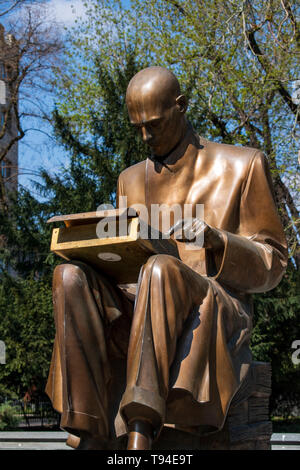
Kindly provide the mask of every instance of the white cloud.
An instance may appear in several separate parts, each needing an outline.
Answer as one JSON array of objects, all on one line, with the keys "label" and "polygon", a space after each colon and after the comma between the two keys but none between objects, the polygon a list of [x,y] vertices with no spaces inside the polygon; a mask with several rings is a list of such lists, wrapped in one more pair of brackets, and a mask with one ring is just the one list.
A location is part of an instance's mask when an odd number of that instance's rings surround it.
[{"label": "white cloud", "polygon": [[76,18],[85,16],[85,8],[83,4],[83,0],[50,0],[48,4],[50,9],[53,13],[57,22],[62,23],[66,26],[70,26],[75,23]]},{"label": "white cloud", "polygon": [[[40,9],[46,8],[52,18],[54,17],[58,23],[68,27],[72,26],[75,22],[76,18],[84,17],[86,9],[84,6],[84,0],[29,0],[18,8],[12,9],[9,14],[1,18],[1,23],[5,23],[8,20],[12,19],[14,20],[19,18],[22,14],[23,8],[25,8],[29,5],[31,8],[39,10]],[[1,11],[7,3],[9,5],[10,1],[5,1]],[[4,2],[0,0],[1,5]]]}]

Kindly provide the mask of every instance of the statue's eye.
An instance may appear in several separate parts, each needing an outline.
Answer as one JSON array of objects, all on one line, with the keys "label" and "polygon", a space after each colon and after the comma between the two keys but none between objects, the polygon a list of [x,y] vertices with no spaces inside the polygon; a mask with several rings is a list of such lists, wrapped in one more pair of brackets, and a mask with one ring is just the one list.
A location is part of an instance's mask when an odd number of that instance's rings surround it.
[{"label": "statue's eye", "polygon": [[156,129],[154,128],[159,128],[161,124],[161,120],[159,119],[157,120],[151,121],[151,124],[150,122],[149,127],[153,128]]}]

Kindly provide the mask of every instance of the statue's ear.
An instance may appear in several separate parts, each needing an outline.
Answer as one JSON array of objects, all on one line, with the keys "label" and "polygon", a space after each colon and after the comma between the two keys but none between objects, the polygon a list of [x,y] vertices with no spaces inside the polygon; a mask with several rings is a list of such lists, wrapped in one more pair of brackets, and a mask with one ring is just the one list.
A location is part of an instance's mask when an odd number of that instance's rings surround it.
[{"label": "statue's ear", "polygon": [[186,95],[179,95],[176,99],[176,103],[178,106],[180,110],[180,112],[184,114],[186,112],[188,104],[187,99],[185,96]]}]

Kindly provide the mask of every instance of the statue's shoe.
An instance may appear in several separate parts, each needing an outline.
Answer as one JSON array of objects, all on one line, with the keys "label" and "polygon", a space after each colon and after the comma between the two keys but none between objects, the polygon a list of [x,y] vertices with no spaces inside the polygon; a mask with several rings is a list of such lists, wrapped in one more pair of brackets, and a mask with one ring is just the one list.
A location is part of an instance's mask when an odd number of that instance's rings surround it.
[{"label": "statue's shoe", "polygon": [[73,447],[77,450],[107,450],[107,446],[108,442],[107,439],[106,439],[101,436],[93,436],[83,431],[77,441],[73,440],[72,442],[75,444],[77,443],[76,447]]},{"label": "statue's shoe", "polygon": [[80,437],[78,436],[72,435],[74,434],[70,434],[69,433],[68,438],[66,442],[66,445],[75,449],[77,448],[80,443]]}]

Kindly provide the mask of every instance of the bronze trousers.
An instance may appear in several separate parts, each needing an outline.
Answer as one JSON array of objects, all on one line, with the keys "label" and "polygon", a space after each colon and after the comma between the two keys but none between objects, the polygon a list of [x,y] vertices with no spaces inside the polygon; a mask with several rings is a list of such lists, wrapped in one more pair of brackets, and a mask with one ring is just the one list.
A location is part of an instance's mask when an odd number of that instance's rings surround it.
[{"label": "bronze trousers", "polygon": [[[112,375],[111,362],[112,357],[127,357],[127,382],[120,408],[121,415],[127,427],[131,420],[140,417],[150,420],[157,431],[163,423],[165,418],[166,400],[169,388],[169,371],[176,352],[176,345],[186,319],[195,306],[201,304],[207,289],[207,281],[178,260],[168,255],[156,255],[151,257],[141,270],[134,305],[121,290],[106,279],[104,275],[81,262],[74,262],[60,265],[55,269],[53,281],[53,293],[57,351],[53,355],[50,373],[54,375],[60,361],[62,390],[61,427],[75,434],[82,430],[87,431],[94,435],[108,437],[109,433],[109,386]],[[52,385],[52,391],[48,386],[48,393],[52,399],[55,392]]]}]

